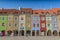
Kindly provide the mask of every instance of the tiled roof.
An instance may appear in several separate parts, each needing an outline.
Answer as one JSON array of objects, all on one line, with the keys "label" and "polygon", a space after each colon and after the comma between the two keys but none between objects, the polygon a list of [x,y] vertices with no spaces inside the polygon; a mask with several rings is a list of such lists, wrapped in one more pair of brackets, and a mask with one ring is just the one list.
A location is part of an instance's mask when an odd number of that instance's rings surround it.
[{"label": "tiled roof", "polygon": [[20,15],[21,11],[25,11],[26,12],[31,11],[29,12],[35,14],[36,13],[41,14],[41,12],[45,12],[43,13],[49,12],[49,14],[53,14],[54,13],[58,14],[58,10],[60,10],[60,8],[54,8],[47,10],[40,10],[42,9],[37,10],[33,10],[30,8],[21,8],[20,10],[16,9],[0,9],[0,12],[5,13],[3,12],[7,12],[9,14],[11,11],[13,13],[18,12]]}]

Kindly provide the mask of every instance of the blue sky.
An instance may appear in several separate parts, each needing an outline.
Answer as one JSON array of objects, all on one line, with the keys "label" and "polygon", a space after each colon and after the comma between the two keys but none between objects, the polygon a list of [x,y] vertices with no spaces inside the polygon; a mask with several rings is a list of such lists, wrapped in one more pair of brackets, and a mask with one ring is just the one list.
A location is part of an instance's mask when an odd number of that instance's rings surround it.
[{"label": "blue sky", "polygon": [[41,9],[46,8],[44,9],[55,8],[60,8],[60,1],[58,0],[0,0],[0,8],[13,8],[18,9],[19,6],[23,8],[28,8],[37,9]]}]

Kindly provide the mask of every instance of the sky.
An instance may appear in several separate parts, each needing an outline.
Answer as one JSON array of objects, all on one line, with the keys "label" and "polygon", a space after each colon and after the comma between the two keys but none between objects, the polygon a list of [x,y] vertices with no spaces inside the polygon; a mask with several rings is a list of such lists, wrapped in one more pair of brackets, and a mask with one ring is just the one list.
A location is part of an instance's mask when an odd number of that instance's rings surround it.
[{"label": "sky", "polygon": [[60,8],[60,1],[58,0],[0,0],[0,8],[7,8],[5,9],[9,8],[7,9],[13,8],[14,9],[18,9],[18,7],[22,8],[26,8],[39,9],[45,9],[56,8]]}]

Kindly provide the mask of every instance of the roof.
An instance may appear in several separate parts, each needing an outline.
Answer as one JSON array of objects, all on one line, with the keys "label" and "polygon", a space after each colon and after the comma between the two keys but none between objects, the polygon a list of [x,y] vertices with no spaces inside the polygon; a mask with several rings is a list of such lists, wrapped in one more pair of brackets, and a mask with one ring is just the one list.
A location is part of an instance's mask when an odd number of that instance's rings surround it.
[{"label": "roof", "polygon": [[30,13],[37,14],[35,13],[40,14],[41,14],[43,11],[45,15],[46,12],[49,12],[49,14],[54,14],[52,13],[58,14],[58,10],[60,10],[60,8],[54,8],[47,10],[43,10],[41,9],[37,10],[33,10],[30,8],[21,8],[21,10],[15,9],[2,9],[4,8],[0,9],[0,12],[5,13],[3,12],[7,12],[9,14],[11,11],[14,15],[15,12],[18,12],[19,15],[21,12],[21,11],[25,11],[26,12],[30,11]]}]

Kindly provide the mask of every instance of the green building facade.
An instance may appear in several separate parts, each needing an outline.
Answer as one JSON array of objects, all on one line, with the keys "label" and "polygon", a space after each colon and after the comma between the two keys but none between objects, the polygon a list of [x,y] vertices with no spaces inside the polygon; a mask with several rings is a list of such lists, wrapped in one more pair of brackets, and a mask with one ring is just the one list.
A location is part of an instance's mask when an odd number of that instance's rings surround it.
[{"label": "green building facade", "polygon": [[8,19],[8,17],[6,13],[2,15],[0,15],[0,32],[6,30]]}]

